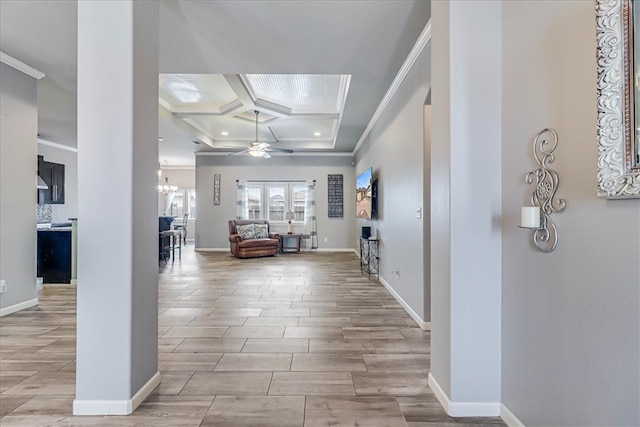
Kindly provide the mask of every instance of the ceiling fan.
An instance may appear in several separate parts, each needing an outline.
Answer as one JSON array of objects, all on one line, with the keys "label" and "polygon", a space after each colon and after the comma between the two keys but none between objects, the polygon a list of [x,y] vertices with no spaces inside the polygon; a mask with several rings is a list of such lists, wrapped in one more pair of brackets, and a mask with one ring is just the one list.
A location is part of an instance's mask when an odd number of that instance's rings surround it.
[{"label": "ceiling fan", "polygon": [[256,120],[256,136],[254,141],[249,143],[249,148],[236,152],[228,154],[231,155],[235,155],[247,153],[254,157],[261,157],[266,159],[271,158],[270,152],[274,152],[293,153],[293,150],[290,149],[276,148],[271,147],[271,144],[264,142],[258,142],[258,119],[259,111],[254,109]]}]

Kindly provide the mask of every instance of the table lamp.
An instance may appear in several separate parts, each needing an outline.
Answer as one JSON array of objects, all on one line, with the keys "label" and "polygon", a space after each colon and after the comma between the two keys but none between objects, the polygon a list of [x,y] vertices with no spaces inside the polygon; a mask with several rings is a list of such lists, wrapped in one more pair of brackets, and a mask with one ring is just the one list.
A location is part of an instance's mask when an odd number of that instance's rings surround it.
[{"label": "table lamp", "polygon": [[294,212],[290,211],[289,210],[286,214],[285,218],[288,222],[288,234],[292,234],[291,222],[295,219],[295,215]]}]

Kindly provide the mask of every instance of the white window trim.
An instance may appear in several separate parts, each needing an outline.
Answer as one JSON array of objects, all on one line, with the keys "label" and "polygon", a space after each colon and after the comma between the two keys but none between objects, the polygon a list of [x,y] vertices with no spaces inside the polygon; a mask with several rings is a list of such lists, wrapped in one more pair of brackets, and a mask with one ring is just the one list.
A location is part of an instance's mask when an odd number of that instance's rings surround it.
[{"label": "white window trim", "polygon": [[[269,208],[268,204],[270,187],[285,187],[284,198],[285,196],[285,213],[289,211],[294,211],[293,188],[296,187],[305,187],[306,185],[304,181],[253,181],[242,184],[247,188],[261,188],[260,211],[260,219],[265,220],[274,225],[280,225],[284,226],[289,224],[287,220],[273,220],[269,219]],[[292,220],[291,224],[304,224],[304,215],[302,220]]]}]

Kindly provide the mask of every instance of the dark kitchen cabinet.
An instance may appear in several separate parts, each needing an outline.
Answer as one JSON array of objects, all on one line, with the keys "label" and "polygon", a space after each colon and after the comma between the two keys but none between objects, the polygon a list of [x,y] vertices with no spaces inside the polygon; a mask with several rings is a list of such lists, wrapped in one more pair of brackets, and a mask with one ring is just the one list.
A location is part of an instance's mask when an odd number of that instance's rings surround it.
[{"label": "dark kitchen cabinet", "polygon": [[45,161],[42,156],[38,156],[38,174],[43,180],[47,184],[48,188],[38,190],[38,202],[46,204],[65,204],[65,165]]},{"label": "dark kitchen cabinet", "polygon": [[71,279],[71,230],[38,230],[37,235],[37,273],[38,277],[43,277],[43,283],[70,283]]}]

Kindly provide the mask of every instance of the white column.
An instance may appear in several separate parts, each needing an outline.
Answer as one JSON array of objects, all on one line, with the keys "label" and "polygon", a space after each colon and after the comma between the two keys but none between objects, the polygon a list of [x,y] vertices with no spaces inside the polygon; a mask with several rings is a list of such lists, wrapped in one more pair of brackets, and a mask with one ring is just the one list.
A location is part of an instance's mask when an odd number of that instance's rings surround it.
[{"label": "white column", "polygon": [[432,278],[432,365],[429,383],[449,414],[455,416],[499,415],[501,394],[501,116],[501,2],[479,0],[471,2],[451,2],[433,1],[432,6],[433,35],[432,86],[433,129],[432,138],[432,219]]},{"label": "white column", "polygon": [[73,407],[74,415],[130,414],[158,384],[157,295],[158,241],[157,208],[158,50],[158,3],[154,1],[81,1],[78,5],[78,285],[76,398]]}]

